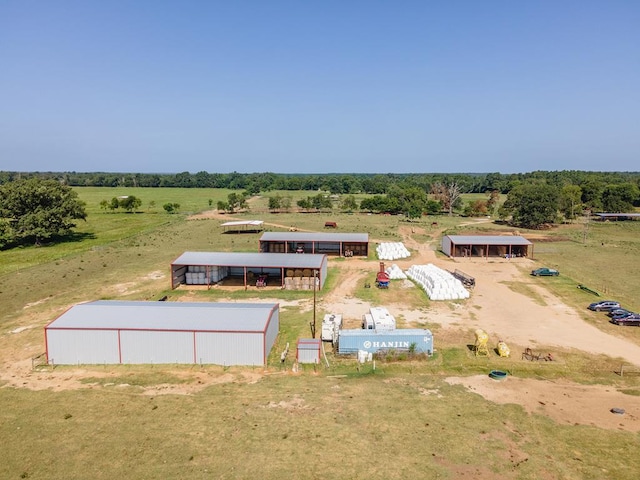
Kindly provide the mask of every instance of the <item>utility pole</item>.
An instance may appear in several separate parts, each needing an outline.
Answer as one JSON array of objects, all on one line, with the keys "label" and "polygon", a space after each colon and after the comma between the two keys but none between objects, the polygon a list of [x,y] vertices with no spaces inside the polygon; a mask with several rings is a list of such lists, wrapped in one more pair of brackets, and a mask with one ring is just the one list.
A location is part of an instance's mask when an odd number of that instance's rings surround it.
[{"label": "utility pole", "polygon": [[316,292],[317,284],[316,286],[317,280],[317,270],[314,269],[313,284],[313,321],[311,325],[311,334],[313,339],[315,339],[316,331]]}]

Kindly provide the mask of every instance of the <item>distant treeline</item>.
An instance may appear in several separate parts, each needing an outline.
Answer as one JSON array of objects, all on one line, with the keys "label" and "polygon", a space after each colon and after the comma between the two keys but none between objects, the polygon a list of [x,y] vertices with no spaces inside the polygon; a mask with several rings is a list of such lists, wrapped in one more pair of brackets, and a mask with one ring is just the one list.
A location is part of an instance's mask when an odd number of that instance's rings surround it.
[{"label": "distant treeline", "polygon": [[115,187],[139,187],[220,188],[244,190],[251,194],[276,190],[287,190],[328,191],[334,194],[352,194],[356,193],[387,194],[393,187],[422,189],[429,192],[434,184],[457,184],[462,193],[482,193],[497,191],[506,194],[519,185],[538,183],[556,186],[575,185],[587,190],[600,190],[606,185],[630,183],[640,186],[640,172],[593,172],[569,170],[565,171],[537,171],[526,173],[503,174],[499,173],[405,174],[280,174],[267,172],[263,173],[210,173],[202,171],[194,174],[187,172],[172,174],[79,172],[18,172],[0,171],[0,185],[21,178],[31,178],[54,179],[65,185],[72,186]]}]

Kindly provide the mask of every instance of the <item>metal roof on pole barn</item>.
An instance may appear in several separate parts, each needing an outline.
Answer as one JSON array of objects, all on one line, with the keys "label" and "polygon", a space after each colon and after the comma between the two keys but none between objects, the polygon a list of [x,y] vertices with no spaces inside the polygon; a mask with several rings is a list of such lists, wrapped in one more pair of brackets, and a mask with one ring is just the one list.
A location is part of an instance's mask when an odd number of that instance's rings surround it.
[{"label": "metal roof on pole barn", "polygon": [[223,365],[264,365],[279,330],[279,305],[272,303],[207,303],[120,301],[96,301],[74,306],[44,328],[48,362],[56,364],[179,363],[207,363]]},{"label": "metal roof on pole barn", "polygon": [[281,253],[255,253],[233,252],[186,252],[172,262],[172,265],[192,265],[242,267],[295,268],[305,268],[320,269],[327,255],[322,254],[314,254],[296,255]]},{"label": "metal roof on pole barn", "polygon": [[[457,252],[456,247],[487,247],[486,256],[497,256],[512,252],[512,248],[516,247],[518,252],[524,252],[526,257],[529,253],[529,247],[533,245],[532,242],[521,236],[513,235],[447,235],[442,238],[442,251],[450,257],[462,256]],[[532,257],[533,248],[532,248],[531,255]],[[473,254],[469,256],[478,256]]]},{"label": "metal roof on pole barn", "polygon": [[343,233],[333,232],[329,233],[323,232],[266,232],[261,235],[260,241],[294,241],[301,242],[305,241],[342,242],[349,242],[362,243],[370,241],[368,233]]},{"label": "metal roof on pole barn", "polygon": [[317,253],[334,254],[348,256],[368,256],[368,249],[369,237],[368,233],[343,233],[297,232],[264,232],[259,241],[261,251],[266,252],[295,253]]},{"label": "metal roof on pole barn", "polygon": [[280,271],[276,274],[281,277],[281,284],[284,285],[285,271],[291,269],[310,269],[318,272],[319,289],[323,287],[326,280],[328,260],[326,254],[314,254],[296,255],[285,253],[259,253],[237,252],[185,252],[171,263],[171,276],[172,288],[176,288],[182,282],[187,268],[191,266],[216,267],[228,267],[234,269],[242,269],[245,276],[250,269],[273,269]]}]

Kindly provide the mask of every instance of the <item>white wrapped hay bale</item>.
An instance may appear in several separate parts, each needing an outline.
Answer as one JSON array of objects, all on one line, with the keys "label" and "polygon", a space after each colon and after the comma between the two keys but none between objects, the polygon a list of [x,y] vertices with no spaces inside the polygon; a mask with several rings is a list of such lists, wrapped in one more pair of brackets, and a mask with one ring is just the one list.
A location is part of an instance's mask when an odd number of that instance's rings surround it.
[{"label": "white wrapped hay bale", "polygon": [[406,272],[407,276],[420,285],[425,291],[431,300],[452,300],[469,298],[469,293],[464,287],[461,281],[457,279],[450,273],[431,264],[425,265],[412,265]]},{"label": "white wrapped hay bale", "polygon": [[376,248],[377,255],[380,260],[395,260],[410,257],[410,252],[406,248],[402,242],[384,242],[379,244]]}]

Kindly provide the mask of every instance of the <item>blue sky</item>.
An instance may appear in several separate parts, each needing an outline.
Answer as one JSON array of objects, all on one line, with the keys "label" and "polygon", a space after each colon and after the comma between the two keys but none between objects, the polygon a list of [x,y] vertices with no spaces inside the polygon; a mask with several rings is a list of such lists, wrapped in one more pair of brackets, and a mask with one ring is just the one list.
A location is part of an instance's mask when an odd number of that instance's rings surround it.
[{"label": "blue sky", "polygon": [[525,172],[537,170],[639,171],[640,163],[640,3],[636,0],[427,1],[272,0],[180,1],[58,1],[0,0],[0,170],[38,171],[189,172],[375,173],[484,172]]}]

